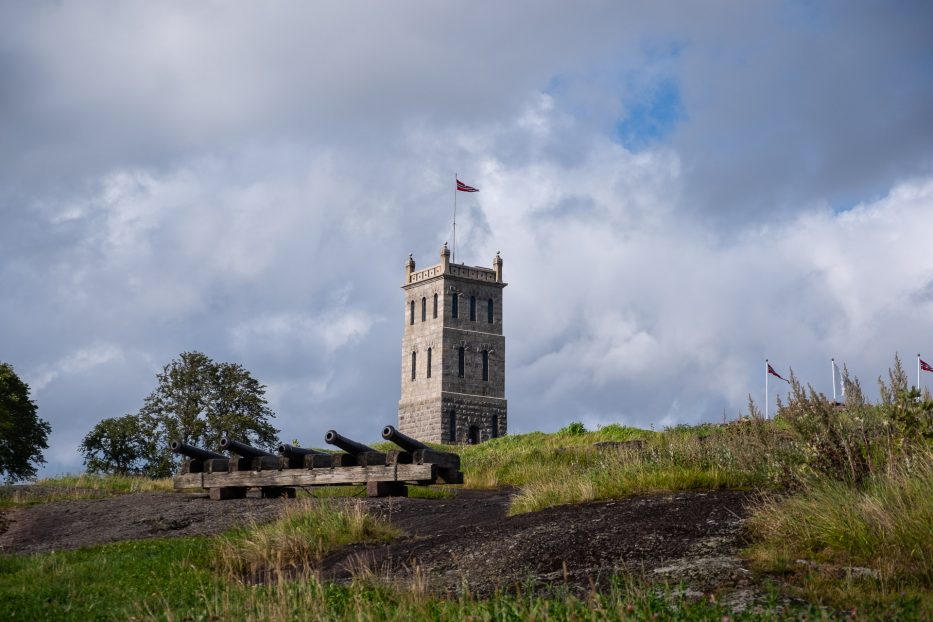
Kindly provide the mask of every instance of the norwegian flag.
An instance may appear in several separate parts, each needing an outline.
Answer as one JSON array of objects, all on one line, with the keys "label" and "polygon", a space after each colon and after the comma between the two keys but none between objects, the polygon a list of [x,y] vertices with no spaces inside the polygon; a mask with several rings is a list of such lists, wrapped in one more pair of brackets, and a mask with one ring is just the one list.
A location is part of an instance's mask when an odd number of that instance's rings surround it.
[{"label": "norwegian flag", "polygon": [[479,190],[475,188],[465,184],[458,179],[456,180],[457,186],[457,190],[463,192],[478,192]]},{"label": "norwegian flag", "polygon": [[931,372],[933,372],[933,366],[932,366],[921,359],[920,360],[920,369],[924,371]]},{"label": "norwegian flag", "polygon": [[789,382],[774,370],[770,363],[768,363],[767,368],[768,374],[772,375],[786,382]]}]

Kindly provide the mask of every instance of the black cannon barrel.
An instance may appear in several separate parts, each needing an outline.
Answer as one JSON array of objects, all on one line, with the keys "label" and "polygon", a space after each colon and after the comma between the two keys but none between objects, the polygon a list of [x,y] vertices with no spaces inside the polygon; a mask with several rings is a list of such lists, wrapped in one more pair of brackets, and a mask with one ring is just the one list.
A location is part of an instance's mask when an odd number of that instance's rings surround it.
[{"label": "black cannon barrel", "polygon": [[235,440],[227,438],[222,438],[220,442],[221,448],[232,452],[244,458],[255,458],[267,456],[273,456],[275,455],[265,451]]},{"label": "black cannon barrel", "polygon": [[425,444],[400,432],[391,425],[386,425],[381,433],[383,438],[394,443],[406,451],[413,452],[419,449],[429,449]]},{"label": "black cannon barrel", "polygon": [[224,455],[207,450],[175,440],[170,443],[171,450],[175,453],[178,453],[192,459],[202,460],[219,459],[227,459]]},{"label": "black cannon barrel", "polygon": [[306,455],[324,454],[324,452],[308,448],[304,448],[283,443],[278,446],[278,453],[292,458],[300,458]]},{"label": "black cannon barrel", "polygon": [[329,430],[325,435],[325,442],[338,447],[346,452],[350,454],[357,455],[372,452],[376,452],[376,450],[368,446],[345,437],[333,430]]}]

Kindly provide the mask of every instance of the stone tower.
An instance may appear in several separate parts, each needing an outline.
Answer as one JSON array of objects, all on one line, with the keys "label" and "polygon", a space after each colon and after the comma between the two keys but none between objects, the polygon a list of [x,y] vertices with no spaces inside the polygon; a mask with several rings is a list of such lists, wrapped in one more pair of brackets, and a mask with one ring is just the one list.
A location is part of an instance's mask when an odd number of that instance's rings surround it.
[{"label": "stone tower", "polygon": [[507,405],[504,393],[505,343],[503,332],[503,261],[497,252],[492,269],[450,263],[450,252],[445,242],[438,264],[416,272],[414,259],[409,255],[405,283],[402,287],[405,293],[405,328],[402,345],[401,399],[399,403],[399,431],[420,440],[444,443],[477,443],[503,435],[507,432]]}]

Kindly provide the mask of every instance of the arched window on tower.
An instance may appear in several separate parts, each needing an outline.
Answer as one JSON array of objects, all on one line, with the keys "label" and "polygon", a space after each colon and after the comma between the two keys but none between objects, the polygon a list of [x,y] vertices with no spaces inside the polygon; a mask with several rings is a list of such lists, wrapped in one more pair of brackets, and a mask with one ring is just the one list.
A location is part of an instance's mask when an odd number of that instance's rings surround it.
[{"label": "arched window on tower", "polygon": [[425,297],[423,297],[421,303],[421,320],[422,322],[426,321],[427,309],[427,301]]},{"label": "arched window on tower", "polygon": [[432,369],[432,348],[429,347],[427,350],[427,366],[426,377],[431,379]]},{"label": "arched window on tower", "polygon": [[494,306],[493,299],[488,299],[487,310],[487,319],[488,323],[493,323],[494,313]]},{"label": "arched window on tower", "polygon": [[438,295],[436,292],[433,297],[433,317],[435,320],[438,316]]},{"label": "arched window on tower", "polygon": [[410,302],[410,325],[414,325],[415,321],[415,301],[413,300],[411,301]]},{"label": "arched window on tower", "polygon": [[482,381],[488,381],[488,351],[484,350],[482,353]]},{"label": "arched window on tower", "polygon": [[475,322],[476,318],[476,300],[475,296],[470,296],[470,320]]},{"label": "arched window on tower", "polygon": [[463,378],[465,374],[465,347],[461,346],[458,349],[458,377]]},{"label": "arched window on tower", "polygon": [[458,295],[456,292],[452,294],[452,298],[451,317],[454,318],[458,318]]},{"label": "arched window on tower", "polygon": [[411,379],[413,382],[416,378],[416,352],[412,350],[411,355]]}]

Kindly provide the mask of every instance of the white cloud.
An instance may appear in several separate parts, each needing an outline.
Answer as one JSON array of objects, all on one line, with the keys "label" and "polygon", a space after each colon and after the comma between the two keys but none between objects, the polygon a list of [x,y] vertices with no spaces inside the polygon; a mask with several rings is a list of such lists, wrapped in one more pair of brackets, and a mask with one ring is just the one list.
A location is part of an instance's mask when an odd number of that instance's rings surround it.
[{"label": "white cloud", "polygon": [[108,343],[97,343],[70,353],[53,363],[41,365],[27,376],[27,381],[34,394],[39,394],[57,379],[64,375],[82,374],[106,363],[123,360],[124,356],[121,348],[114,344]]}]

